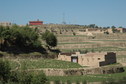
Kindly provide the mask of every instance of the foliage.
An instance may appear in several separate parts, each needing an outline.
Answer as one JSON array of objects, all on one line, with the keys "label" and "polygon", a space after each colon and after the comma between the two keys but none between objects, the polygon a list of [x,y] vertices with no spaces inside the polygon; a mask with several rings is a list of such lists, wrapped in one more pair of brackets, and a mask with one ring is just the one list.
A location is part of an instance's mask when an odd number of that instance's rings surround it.
[{"label": "foliage", "polygon": [[6,60],[5,61],[2,59],[0,59],[0,80],[4,82],[8,82],[10,75],[11,72],[9,71],[11,70],[9,62]]},{"label": "foliage", "polygon": [[57,39],[55,35],[49,31],[47,30],[46,32],[42,34],[42,38],[45,42],[46,40],[46,44],[51,47],[53,47],[57,46]]},{"label": "foliage", "polygon": [[47,30],[43,33],[42,34],[42,39],[45,40],[47,39],[47,35],[51,32]]},{"label": "foliage", "polygon": [[55,84],[61,84],[60,81],[61,80],[55,80]]},{"label": "foliage", "polygon": [[53,33],[50,33],[47,35],[46,42],[49,46],[53,47],[57,46],[57,39]]},{"label": "foliage", "polygon": [[105,32],[103,33],[105,34],[109,34],[109,32],[107,31]]},{"label": "foliage", "polygon": [[74,37],[76,34],[74,31],[73,33]]},{"label": "foliage", "polygon": [[1,25],[0,30],[0,42],[1,40],[0,45],[1,45],[0,47],[1,51],[3,49],[5,50],[12,47],[18,48],[23,50],[25,49],[29,50],[27,49],[31,50],[32,49],[41,47],[41,42],[38,40],[39,36],[37,32],[33,29],[29,28],[28,26],[20,27],[16,25],[12,26],[11,28],[9,27],[2,27]]},{"label": "foliage", "polygon": [[114,25],[110,27],[112,28],[117,28],[114,26]]},{"label": "foliage", "polygon": [[71,84],[71,81],[69,80],[67,80],[67,84]]},{"label": "foliage", "polygon": [[40,73],[36,75],[35,74],[32,80],[33,82],[31,83],[36,84],[45,84],[47,81],[47,79],[44,73]]},{"label": "foliage", "polygon": [[0,59],[0,82],[5,83],[10,83],[8,84],[12,83],[13,84],[13,83],[22,84],[45,84],[47,81],[47,79],[44,73],[40,73],[38,74],[30,72],[25,70],[17,71],[11,71],[10,64],[9,66],[9,61],[4,60]]},{"label": "foliage", "polygon": [[[21,65],[22,66],[18,69],[24,70],[25,68],[25,70],[30,69],[34,69],[49,68],[59,68],[63,69],[72,68],[79,68],[83,67],[79,65],[80,64],[70,62],[57,60],[51,59],[36,59],[38,60],[34,59],[20,59],[19,61]],[[12,63],[10,63],[12,67],[12,64],[14,66],[18,64],[15,62]]]},{"label": "foliage", "polygon": [[46,84],[47,80],[47,79],[44,73],[40,73],[38,74],[26,71],[14,71],[16,72],[12,72],[10,79],[11,82],[21,84]]}]

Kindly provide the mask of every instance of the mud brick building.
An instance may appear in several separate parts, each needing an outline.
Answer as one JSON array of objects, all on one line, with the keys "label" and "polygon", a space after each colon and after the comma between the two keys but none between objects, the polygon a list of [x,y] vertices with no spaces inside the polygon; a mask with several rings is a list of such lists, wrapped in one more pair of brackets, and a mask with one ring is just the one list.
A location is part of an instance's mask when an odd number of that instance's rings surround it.
[{"label": "mud brick building", "polygon": [[77,63],[83,66],[85,66],[98,67],[111,64],[116,63],[116,53],[110,52],[104,52],[100,53],[98,52],[92,53],[82,54],[79,52],[75,52],[77,53],[59,53],[58,58],[58,60],[68,61]]}]

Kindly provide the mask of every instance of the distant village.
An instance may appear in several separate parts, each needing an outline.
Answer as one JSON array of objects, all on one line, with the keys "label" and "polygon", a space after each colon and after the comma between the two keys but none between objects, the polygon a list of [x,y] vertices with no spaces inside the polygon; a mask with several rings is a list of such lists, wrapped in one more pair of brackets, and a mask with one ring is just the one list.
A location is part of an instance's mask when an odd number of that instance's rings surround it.
[{"label": "distant village", "polygon": [[[89,26],[85,25],[78,25],[62,24],[43,24],[43,21],[42,21],[36,20],[38,21],[28,21],[30,22],[26,25],[17,25],[20,26],[28,26],[32,28],[38,28],[40,33],[47,31],[45,30],[50,30],[48,31],[52,32],[57,35],[83,35],[92,36],[93,38],[94,34],[105,34],[120,33],[124,33],[126,32],[126,28],[121,28],[123,27],[118,28],[114,27],[114,26],[110,28],[111,27],[105,28],[99,27],[94,24],[88,25]],[[59,60],[74,62],[79,64],[83,66],[98,67],[110,64],[116,63],[116,53],[112,52],[97,52],[87,53],[83,54],[79,52],[74,52],[72,53],[59,53],[58,57],[56,58]],[[0,26],[11,26],[14,25],[10,22],[0,22]]]},{"label": "distant village", "polygon": [[[103,34],[118,33],[124,33],[126,32],[126,28],[120,27],[118,28],[114,26],[110,27],[99,27],[94,24],[86,25],[82,25],[66,24],[44,24],[43,21],[35,20],[37,21],[29,21],[29,23],[27,25],[32,28],[40,28],[40,32],[46,32],[44,31],[48,30],[54,33],[55,34],[60,35],[58,34],[70,35],[68,34],[73,35],[84,35],[93,36],[93,34]],[[3,26],[11,26],[14,25],[10,22],[0,22],[0,25]],[[27,26],[25,25],[17,25],[20,26]]]}]

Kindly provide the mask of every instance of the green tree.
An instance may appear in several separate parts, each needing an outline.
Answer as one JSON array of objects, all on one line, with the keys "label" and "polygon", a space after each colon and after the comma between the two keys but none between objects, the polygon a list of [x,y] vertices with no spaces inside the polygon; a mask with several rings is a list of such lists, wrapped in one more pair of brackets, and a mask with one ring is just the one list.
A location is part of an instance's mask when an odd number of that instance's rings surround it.
[{"label": "green tree", "polygon": [[46,32],[42,34],[42,39],[46,42],[47,46],[52,47],[53,47],[57,46],[57,39],[55,35],[47,30]]},{"label": "green tree", "polygon": [[49,46],[53,47],[57,46],[57,40],[56,36],[52,33],[50,33],[47,35],[46,42]]},{"label": "green tree", "polygon": [[8,49],[8,47],[13,47],[17,48],[16,47],[23,50],[25,49],[30,50],[38,48],[42,47],[41,46],[41,42],[39,40],[39,36],[36,30],[28,27],[29,26],[21,27],[20,27],[16,25],[12,26],[11,28],[9,27],[0,27],[0,49]]},{"label": "green tree", "polygon": [[112,28],[117,28],[114,26],[114,25],[110,27]]},{"label": "green tree", "polygon": [[2,35],[2,31],[3,32],[5,28],[2,26],[0,26],[0,49],[2,49],[2,47],[4,39]]},{"label": "green tree", "polygon": [[42,34],[42,39],[45,40],[46,40],[48,35],[48,34],[51,32],[47,30],[43,33]]}]

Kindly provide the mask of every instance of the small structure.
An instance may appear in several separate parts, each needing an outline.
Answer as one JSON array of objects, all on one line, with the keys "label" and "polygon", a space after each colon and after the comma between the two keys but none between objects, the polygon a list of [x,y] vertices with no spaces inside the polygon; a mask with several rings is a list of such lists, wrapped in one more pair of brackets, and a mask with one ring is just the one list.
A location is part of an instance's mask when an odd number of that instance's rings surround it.
[{"label": "small structure", "polygon": [[38,21],[29,21],[29,25],[33,26],[34,25],[43,25],[43,21],[42,21],[36,20]]},{"label": "small structure", "polygon": [[125,33],[126,32],[126,28],[116,28],[116,32],[117,31],[121,33]]},{"label": "small structure", "polygon": [[111,29],[113,28],[108,28],[106,31],[110,33],[125,33],[126,32],[126,28],[117,28]]},{"label": "small structure", "polygon": [[68,61],[80,64],[80,65],[85,66],[98,67],[111,64],[116,63],[116,53],[110,52],[104,52],[100,53],[98,52],[92,53],[82,54],[79,52],[75,52],[77,53],[59,53],[58,58],[58,60]]},{"label": "small structure", "polygon": [[12,26],[11,22],[0,22],[0,26]]}]

